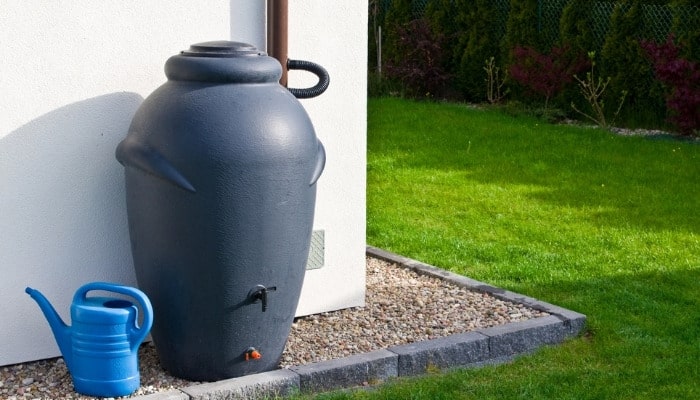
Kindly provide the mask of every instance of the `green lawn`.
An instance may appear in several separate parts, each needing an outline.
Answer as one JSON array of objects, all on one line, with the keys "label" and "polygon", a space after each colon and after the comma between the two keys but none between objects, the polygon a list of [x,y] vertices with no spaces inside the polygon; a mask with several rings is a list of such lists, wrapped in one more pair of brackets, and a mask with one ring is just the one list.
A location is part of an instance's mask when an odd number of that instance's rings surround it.
[{"label": "green lawn", "polygon": [[700,166],[700,143],[617,136],[596,128],[549,125],[535,119],[453,104],[422,103],[389,98],[368,101],[368,244],[382,248],[586,314],[588,318],[587,332],[580,338],[497,367],[447,372],[418,378],[396,380],[370,391],[326,393],[316,398],[331,399],[693,399],[700,398]]}]

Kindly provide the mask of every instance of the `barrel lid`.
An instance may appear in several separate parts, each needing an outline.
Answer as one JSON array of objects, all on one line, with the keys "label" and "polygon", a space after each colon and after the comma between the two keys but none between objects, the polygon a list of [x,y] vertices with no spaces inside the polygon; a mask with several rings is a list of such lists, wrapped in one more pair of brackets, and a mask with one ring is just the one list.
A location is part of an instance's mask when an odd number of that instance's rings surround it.
[{"label": "barrel lid", "polygon": [[279,62],[251,44],[233,41],[219,40],[192,44],[188,50],[181,51],[178,55],[173,56],[166,62],[165,69],[166,76],[171,80],[222,83],[270,83],[279,81],[282,70]]},{"label": "barrel lid", "polygon": [[254,46],[250,44],[241,42],[220,40],[218,41],[211,41],[199,43],[191,45],[189,49],[181,52],[181,55],[193,57],[225,57],[248,56],[263,56],[267,54],[259,50]]}]

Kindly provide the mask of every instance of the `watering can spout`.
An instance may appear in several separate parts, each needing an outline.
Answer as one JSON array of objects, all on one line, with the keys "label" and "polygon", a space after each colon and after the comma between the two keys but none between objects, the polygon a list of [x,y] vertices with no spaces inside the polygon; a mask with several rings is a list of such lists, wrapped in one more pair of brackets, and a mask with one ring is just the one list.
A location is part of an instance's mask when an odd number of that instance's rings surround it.
[{"label": "watering can spout", "polygon": [[69,326],[67,326],[53,307],[45,297],[37,290],[28,287],[24,290],[28,294],[36,301],[48,322],[51,328],[68,369],[71,370],[72,358],[71,332]]}]

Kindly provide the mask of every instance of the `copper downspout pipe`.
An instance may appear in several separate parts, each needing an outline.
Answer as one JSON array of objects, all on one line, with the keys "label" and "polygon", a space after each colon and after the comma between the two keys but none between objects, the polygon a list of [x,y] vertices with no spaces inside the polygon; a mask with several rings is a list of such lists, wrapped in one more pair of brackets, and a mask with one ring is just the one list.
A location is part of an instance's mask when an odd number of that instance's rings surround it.
[{"label": "copper downspout pipe", "polygon": [[267,54],[278,60],[282,67],[282,74],[280,80],[280,84],[284,87],[288,87],[288,70],[301,70],[311,72],[319,78],[318,82],[315,86],[307,88],[288,88],[291,93],[298,99],[303,99],[312,98],[320,95],[328,88],[330,80],[328,72],[321,66],[313,62],[300,60],[289,60],[288,55],[288,0],[267,0]]},{"label": "copper downspout pipe", "polygon": [[278,60],[282,66],[282,75],[280,79],[280,85],[287,87],[287,80],[288,42],[288,0],[267,0],[267,53]]}]

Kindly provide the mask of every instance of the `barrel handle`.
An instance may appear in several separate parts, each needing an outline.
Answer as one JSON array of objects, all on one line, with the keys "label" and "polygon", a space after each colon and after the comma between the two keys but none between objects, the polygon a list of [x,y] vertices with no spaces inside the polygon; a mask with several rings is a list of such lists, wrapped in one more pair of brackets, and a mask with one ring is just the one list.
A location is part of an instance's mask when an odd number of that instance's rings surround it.
[{"label": "barrel handle", "polygon": [[330,81],[329,75],[326,69],[319,65],[310,61],[296,60],[289,59],[287,62],[287,70],[302,70],[310,72],[314,74],[319,78],[319,82],[315,86],[308,88],[290,88],[288,89],[297,99],[304,99],[316,97],[322,94],[328,88]]},{"label": "barrel handle", "polygon": [[316,160],[315,166],[309,186],[314,185],[320,177],[324,169],[326,161],[326,154],[325,149],[322,143],[318,141]]},{"label": "barrel handle", "polygon": [[83,302],[86,298],[87,293],[91,291],[98,290],[106,291],[126,295],[133,298],[138,301],[143,311],[143,321],[140,327],[134,330],[131,343],[132,349],[138,346],[144,340],[151,328],[153,323],[153,312],[151,303],[147,296],[140,290],[132,287],[114,284],[106,282],[93,282],[82,286],[75,293],[73,301],[75,303]]},{"label": "barrel handle", "polygon": [[139,141],[134,133],[130,133],[127,137],[118,144],[115,153],[117,160],[123,165],[133,167],[141,171],[158,177],[181,188],[190,192],[195,193],[195,189],[189,181],[164,157],[155,149],[148,145]]}]

